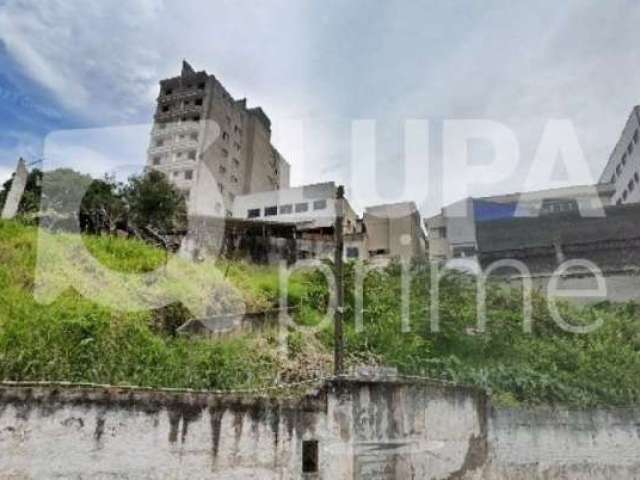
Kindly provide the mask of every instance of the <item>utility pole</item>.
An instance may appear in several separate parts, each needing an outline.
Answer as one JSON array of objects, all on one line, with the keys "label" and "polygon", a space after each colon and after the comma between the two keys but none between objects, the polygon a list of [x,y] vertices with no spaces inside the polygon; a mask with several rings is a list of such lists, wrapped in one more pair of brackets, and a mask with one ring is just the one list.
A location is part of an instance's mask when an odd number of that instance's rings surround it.
[{"label": "utility pole", "polygon": [[343,235],[344,211],[344,186],[338,186],[336,193],[336,198],[335,207],[336,211],[335,226],[335,259],[334,263],[335,269],[336,303],[335,322],[334,326],[335,332],[335,346],[334,359],[335,375],[338,376],[344,373],[344,342],[343,325],[344,303],[343,264],[344,236]]}]

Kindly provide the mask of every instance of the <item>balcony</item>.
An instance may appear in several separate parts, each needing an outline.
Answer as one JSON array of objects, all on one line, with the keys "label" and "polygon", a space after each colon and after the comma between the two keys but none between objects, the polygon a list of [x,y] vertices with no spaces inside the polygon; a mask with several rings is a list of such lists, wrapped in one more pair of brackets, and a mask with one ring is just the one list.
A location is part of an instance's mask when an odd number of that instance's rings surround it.
[{"label": "balcony", "polygon": [[199,132],[199,122],[189,121],[184,122],[180,121],[175,121],[173,122],[168,122],[164,123],[164,128],[161,128],[159,123],[156,123],[153,128],[152,133],[153,137],[166,136],[170,136],[177,133],[186,133],[186,134]]},{"label": "balcony", "polygon": [[193,115],[202,115],[202,106],[189,105],[189,106],[177,108],[170,110],[166,112],[158,111],[154,116],[155,121],[167,121],[173,119],[180,118],[184,116]]},{"label": "balcony", "polygon": [[187,90],[175,92],[170,95],[161,95],[157,97],[157,102],[161,104],[166,104],[178,100],[182,100],[196,98],[204,96],[204,91],[199,89],[190,89],[192,90]]}]

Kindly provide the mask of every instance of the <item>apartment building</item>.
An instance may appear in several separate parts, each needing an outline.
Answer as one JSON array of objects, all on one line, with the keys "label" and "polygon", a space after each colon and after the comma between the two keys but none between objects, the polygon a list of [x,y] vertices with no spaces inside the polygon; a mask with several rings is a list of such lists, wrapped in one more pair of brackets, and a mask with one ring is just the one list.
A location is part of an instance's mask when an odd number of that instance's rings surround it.
[{"label": "apartment building", "polygon": [[640,106],[635,106],[629,116],[618,141],[612,152],[600,178],[600,183],[612,183],[615,187],[615,191],[612,202],[617,205],[640,201],[640,147],[638,143],[640,139]]},{"label": "apartment building", "polygon": [[603,212],[602,208],[611,205],[615,189],[612,184],[597,184],[566,187],[477,198],[469,197],[442,208],[441,213],[425,220],[429,245],[429,256],[432,261],[445,261],[452,258],[475,258],[478,252],[477,229],[479,224],[496,220],[507,220],[523,217],[546,217],[558,215],[574,214],[584,216],[600,216]]},{"label": "apartment building", "polygon": [[200,215],[221,216],[230,216],[235,197],[254,192],[276,190],[289,187],[289,164],[271,143],[271,121],[260,107],[248,108],[246,99],[236,100],[231,96],[217,78],[204,71],[197,72],[184,60],[180,76],[160,81],[160,89],[148,153],[148,166],[161,171],[187,196],[191,213]]}]

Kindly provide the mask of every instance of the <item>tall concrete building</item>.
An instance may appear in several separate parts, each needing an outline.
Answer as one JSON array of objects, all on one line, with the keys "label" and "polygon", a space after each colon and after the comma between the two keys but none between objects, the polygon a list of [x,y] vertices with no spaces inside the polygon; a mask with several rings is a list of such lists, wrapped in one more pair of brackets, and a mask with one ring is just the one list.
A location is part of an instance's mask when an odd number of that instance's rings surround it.
[{"label": "tall concrete building", "polygon": [[160,89],[148,153],[147,165],[165,173],[176,186],[185,192],[189,202],[189,209],[192,214],[219,216],[230,216],[236,195],[287,188],[289,184],[289,164],[271,143],[271,121],[260,107],[248,108],[246,99],[235,100],[215,77],[204,71],[197,72],[184,60],[181,75],[160,81]]},{"label": "tall concrete building", "polygon": [[615,192],[613,199],[613,204],[621,204],[635,202],[640,202],[640,147],[639,143],[640,139],[640,106],[635,106],[629,116],[618,141],[615,146],[604,169],[600,179],[600,183],[612,183],[615,187]]}]

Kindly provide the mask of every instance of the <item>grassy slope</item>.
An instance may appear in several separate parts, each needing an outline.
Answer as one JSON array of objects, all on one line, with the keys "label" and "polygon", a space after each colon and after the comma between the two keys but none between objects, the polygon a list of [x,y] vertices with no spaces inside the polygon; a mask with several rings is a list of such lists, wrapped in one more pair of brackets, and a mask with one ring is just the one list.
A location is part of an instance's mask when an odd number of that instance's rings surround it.
[{"label": "grassy slope", "polygon": [[[0,378],[16,380],[58,380],[121,384],[199,388],[233,388],[258,386],[273,383],[279,363],[274,348],[264,339],[249,335],[226,341],[194,341],[161,335],[150,329],[152,312],[123,313],[110,310],[85,299],[70,289],[49,305],[38,304],[33,297],[37,231],[14,222],[0,222]],[[86,237],[85,243],[91,252],[105,265],[126,272],[143,272],[152,270],[164,262],[164,253],[139,242],[112,238]],[[248,309],[263,307],[273,300],[272,281],[254,285],[245,281],[246,285],[240,285],[240,292],[248,300]],[[62,266],[57,275],[73,275]]]},{"label": "grassy slope", "polygon": [[[411,303],[411,332],[400,333],[400,283],[398,266],[370,273],[365,283],[364,332],[354,331],[353,271],[347,267],[346,290],[346,329],[347,349],[352,362],[373,361],[396,366],[404,373],[424,375],[487,387],[500,402],[550,402],[574,405],[636,405],[640,398],[640,308],[634,304],[616,306],[604,305],[583,310],[561,307],[566,321],[572,324],[591,323],[597,315],[605,321],[601,329],[583,336],[562,332],[551,319],[542,296],[534,295],[534,334],[522,333],[522,303],[518,292],[489,288],[487,334],[469,335],[468,328],[476,326],[475,286],[456,276],[445,277],[440,286],[440,332],[429,331],[430,273],[427,266],[417,265],[413,272]],[[307,334],[289,334],[289,357],[278,356],[276,336],[273,332],[221,341],[175,339],[152,330],[152,312],[120,313],[99,306],[69,290],[50,305],[39,304],[32,296],[36,263],[36,230],[13,222],[0,222],[0,379],[88,381],[102,383],[199,388],[203,389],[253,387],[272,384],[277,374],[293,380],[306,376],[304,370],[330,367],[331,331],[327,327],[320,334],[324,347]],[[139,242],[112,238],[86,237],[85,244],[102,263],[124,272],[148,272],[164,262],[164,253]],[[273,269],[239,263],[216,265],[238,289],[249,310],[267,309],[277,304],[278,278]],[[294,275],[289,288],[290,303],[301,307],[296,320],[310,326],[320,318],[327,296],[325,281],[321,274]],[[74,274],[61,263],[59,278]]]},{"label": "grassy slope", "polygon": [[[597,317],[603,321],[603,326],[592,333],[582,335],[564,332],[551,319],[544,297],[535,293],[533,304],[533,333],[524,333],[522,327],[522,297],[519,291],[489,287],[487,305],[487,329],[485,334],[469,334],[469,329],[476,326],[475,285],[467,279],[453,275],[446,277],[440,284],[440,332],[430,330],[430,273],[428,265],[414,266],[410,307],[411,315],[411,332],[400,334],[400,289],[399,268],[395,266],[369,275],[365,284],[364,315],[364,332],[356,333],[351,322],[347,328],[348,349],[355,354],[373,354],[406,373],[427,375],[488,388],[498,400],[508,403],[534,403],[547,402],[581,406],[592,405],[627,405],[640,403],[640,306],[636,304],[612,305],[604,304],[583,309],[561,305],[563,319],[571,325],[592,324]],[[353,299],[349,297],[348,318],[353,315]]]}]

